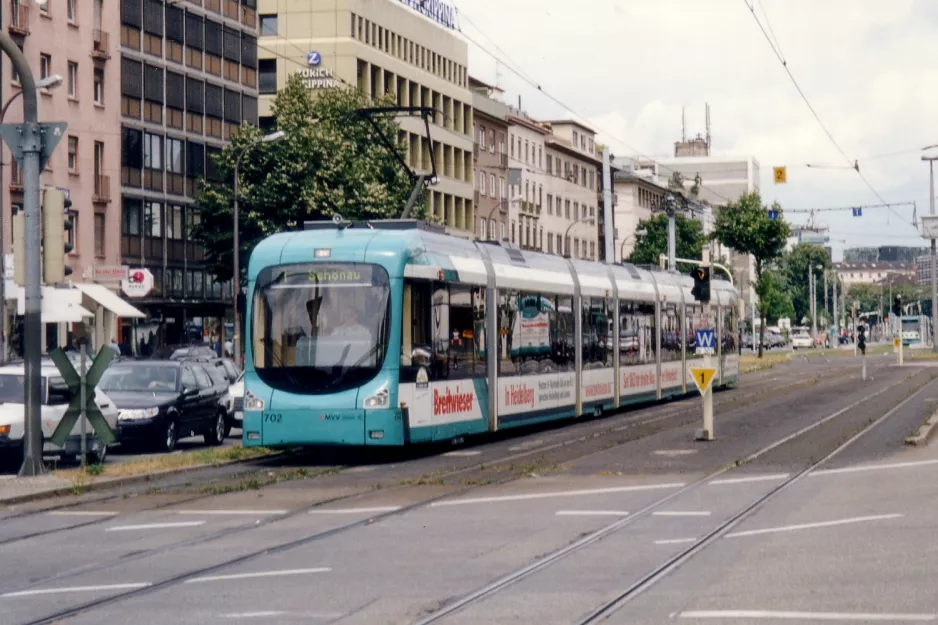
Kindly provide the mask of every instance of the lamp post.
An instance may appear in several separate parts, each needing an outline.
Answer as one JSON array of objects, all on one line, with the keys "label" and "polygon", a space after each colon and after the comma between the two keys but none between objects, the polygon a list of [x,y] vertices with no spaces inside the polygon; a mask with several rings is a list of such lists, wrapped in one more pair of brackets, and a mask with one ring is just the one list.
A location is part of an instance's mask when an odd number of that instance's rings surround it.
[{"label": "lamp post", "polygon": [[595,223],[594,218],[590,217],[572,222],[566,230],[562,239],[562,243],[564,246],[564,258],[570,258],[569,249],[569,245],[567,242],[567,237],[571,229],[575,226],[581,223],[592,225]]},{"label": "lamp post", "polygon": [[[938,352],[938,333],[936,333],[935,322],[938,321],[938,305],[938,271],[936,253],[936,239],[931,238],[930,261],[930,279],[932,295],[931,325],[932,333],[932,346],[933,352]],[[938,156],[928,156],[922,155],[921,160],[929,162],[929,176],[930,190],[929,199],[930,215],[935,215],[934,161],[938,160]],[[922,149],[926,150],[937,147],[938,145],[932,145]]]},{"label": "lamp post", "polygon": [[252,149],[260,143],[272,143],[282,140],[287,135],[282,131],[277,131],[262,137],[259,142],[252,142],[242,149],[236,160],[234,168],[234,192],[233,215],[233,265],[232,294],[234,325],[234,334],[232,342],[234,359],[239,366],[243,366],[242,359],[240,335],[240,316],[238,306],[238,297],[240,293],[239,230],[239,171],[242,158]]},{"label": "lamp post", "polygon": [[[3,276],[0,280],[0,363],[6,362],[7,356],[6,325],[7,318],[5,285],[6,279],[5,272],[6,268],[3,232],[3,217],[5,213],[4,200],[6,193],[0,192],[0,266],[4,269]],[[52,75],[36,82],[36,89],[52,89],[61,85],[63,81],[62,75]],[[0,123],[2,123],[10,106],[23,92],[20,90],[11,95],[0,110]],[[3,179],[3,155],[4,143],[0,140],[0,183]]]},{"label": "lamp post", "polygon": [[624,246],[629,240],[633,239],[637,236],[643,236],[647,235],[647,229],[640,229],[635,231],[635,233],[625,238],[620,246],[620,262],[624,262]]}]

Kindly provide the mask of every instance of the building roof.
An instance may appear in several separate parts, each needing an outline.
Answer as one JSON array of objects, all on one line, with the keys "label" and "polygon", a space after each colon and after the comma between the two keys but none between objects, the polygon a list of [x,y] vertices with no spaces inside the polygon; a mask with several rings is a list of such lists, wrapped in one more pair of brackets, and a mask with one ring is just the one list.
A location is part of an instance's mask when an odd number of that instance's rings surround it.
[{"label": "building roof", "polygon": [[549,147],[558,151],[560,151],[572,157],[590,161],[597,163],[602,163],[602,157],[594,154],[592,155],[574,148],[566,142],[551,135],[546,142]]},{"label": "building roof", "polygon": [[507,119],[509,123],[519,125],[531,130],[538,132],[544,135],[549,135],[550,131],[537,123],[536,121],[530,118],[521,116],[516,113],[517,109],[510,107]]},{"label": "building roof", "polygon": [[587,131],[595,135],[596,131],[592,128],[584,124],[573,119],[563,119],[559,120],[555,120],[545,121],[542,123],[549,125],[574,125]]}]

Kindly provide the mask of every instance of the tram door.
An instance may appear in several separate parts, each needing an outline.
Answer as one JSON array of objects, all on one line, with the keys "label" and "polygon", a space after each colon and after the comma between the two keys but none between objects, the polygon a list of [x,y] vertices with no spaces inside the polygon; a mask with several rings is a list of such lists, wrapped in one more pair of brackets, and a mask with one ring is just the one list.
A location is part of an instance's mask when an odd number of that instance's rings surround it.
[{"label": "tram door", "polygon": [[[407,281],[404,286],[403,311],[401,384],[409,387],[408,382],[413,384],[411,396],[407,402],[409,409],[409,428],[425,427],[432,425],[432,396],[429,382],[431,374],[433,352],[430,331],[430,319],[432,290],[430,282],[420,281]],[[402,399],[406,392],[402,386]]]}]

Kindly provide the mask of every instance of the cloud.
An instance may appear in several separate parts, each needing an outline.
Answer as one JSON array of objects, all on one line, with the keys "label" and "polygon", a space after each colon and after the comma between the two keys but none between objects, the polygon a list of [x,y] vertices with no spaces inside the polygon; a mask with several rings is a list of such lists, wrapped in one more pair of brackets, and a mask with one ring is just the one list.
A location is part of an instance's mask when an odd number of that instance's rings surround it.
[{"label": "cloud", "polygon": [[[718,155],[752,155],[761,163],[763,196],[792,209],[879,203],[876,196],[846,163],[858,158],[861,172],[886,201],[918,201],[918,215],[928,211],[928,171],[916,149],[938,142],[938,82],[934,78],[933,43],[938,32],[938,3],[931,0],[851,0],[817,0],[798,2],[787,0],[665,0],[641,3],[618,0],[592,0],[588,3],[523,0],[463,0],[459,4],[464,30],[504,62],[498,63],[470,45],[470,70],[487,81],[499,80],[513,104],[520,94],[524,108],[537,117],[561,117],[568,106],[599,131],[601,141],[608,142],[617,155],[670,155],[681,132],[681,109],[686,109],[688,136],[704,133],[704,103],[710,103],[713,152]],[[924,244],[913,228],[885,209],[868,209],[860,219],[849,213],[823,213],[840,248],[853,245]],[[840,153],[800,96],[747,7],[754,1],[758,18],[777,45],[803,92],[847,158]],[[788,184],[775,186],[770,177],[773,164],[788,167]],[[530,86],[507,69],[508,64],[529,76],[541,89]],[[906,222],[912,219],[912,208],[896,208]],[[865,158],[900,151],[911,152],[888,158]],[[808,168],[807,164],[835,165],[841,168]]]}]

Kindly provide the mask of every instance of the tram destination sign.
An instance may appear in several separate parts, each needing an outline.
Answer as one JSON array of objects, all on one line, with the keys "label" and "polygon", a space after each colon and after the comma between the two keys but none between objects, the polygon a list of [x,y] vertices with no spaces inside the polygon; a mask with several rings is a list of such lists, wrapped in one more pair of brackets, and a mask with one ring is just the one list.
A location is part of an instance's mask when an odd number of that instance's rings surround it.
[{"label": "tram destination sign", "polygon": [[455,12],[454,7],[439,0],[401,0],[401,2],[419,13],[443,26],[455,30]]}]

